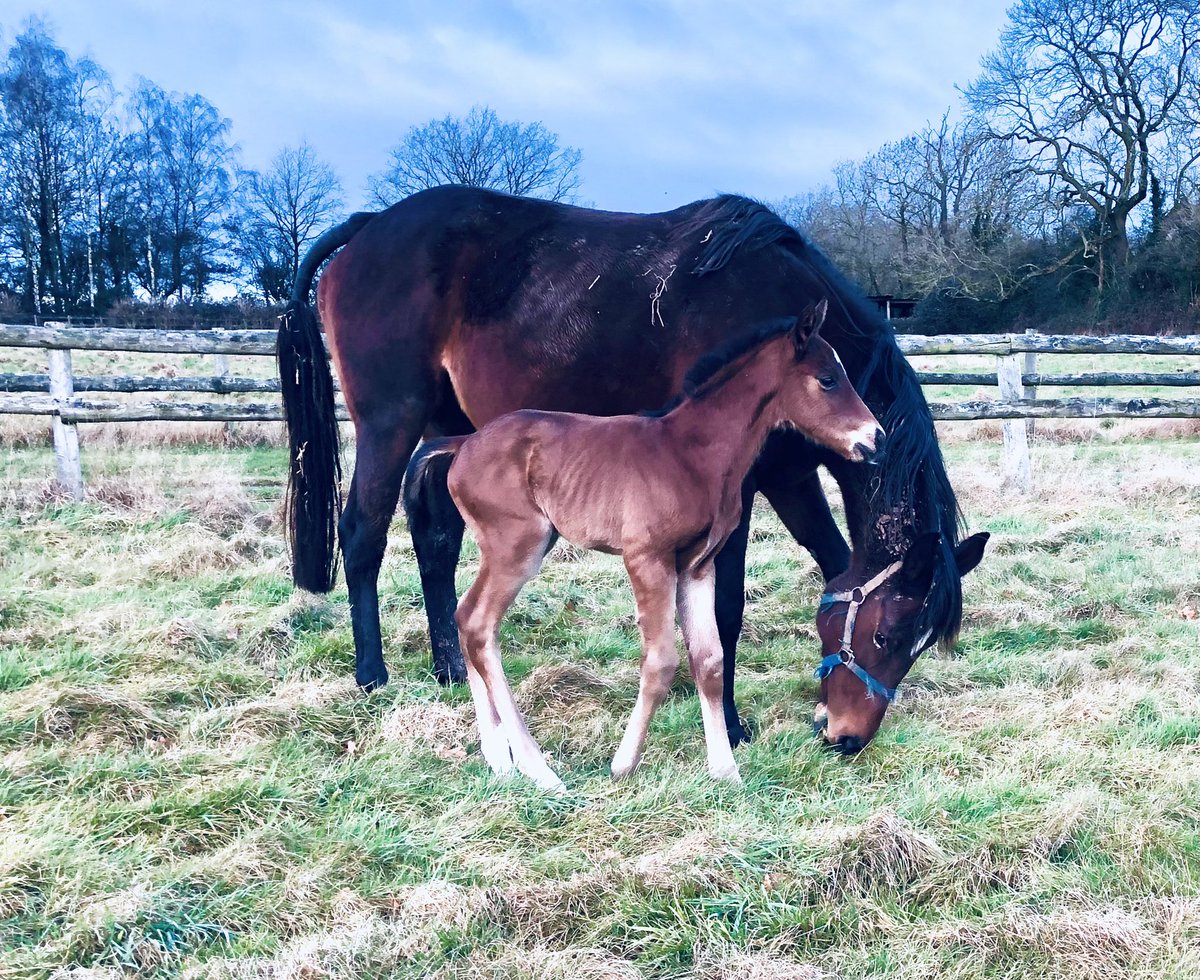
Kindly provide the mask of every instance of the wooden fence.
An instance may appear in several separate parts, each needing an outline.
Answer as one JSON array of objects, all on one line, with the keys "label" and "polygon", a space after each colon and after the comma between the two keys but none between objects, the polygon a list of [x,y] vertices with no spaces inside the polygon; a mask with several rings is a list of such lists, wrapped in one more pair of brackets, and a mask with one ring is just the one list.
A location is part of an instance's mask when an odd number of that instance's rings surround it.
[{"label": "wooden fence", "polygon": [[[47,374],[0,373],[0,414],[47,415],[51,423],[60,483],[79,499],[84,495],[77,425],[86,422],[189,421],[281,421],[280,402],[215,399],[95,399],[80,394],[202,394],[227,396],[279,392],[278,380],[229,376],[226,358],[231,355],[273,356],[275,330],[169,331],[47,324],[43,325],[0,325],[0,348],[38,348],[47,350]],[[1025,490],[1030,484],[1027,420],[1039,418],[1200,418],[1200,398],[1106,397],[1038,398],[1037,389],[1047,387],[1200,387],[1200,372],[1125,372],[1041,373],[1037,356],[1068,353],[1097,355],[1118,354],[1200,355],[1200,337],[1059,336],[1028,333],[991,335],[898,336],[899,347],[907,355],[992,355],[994,372],[917,372],[922,385],[998,387],[998,398],[955,403],[931,402],[935,420],[1003,420],[1005,479]],[[72,372],[71,350],[213,355],[213,374],[184,377],[103,375],[79,376]],[[339,399],[339,418],[348,417]]]}]

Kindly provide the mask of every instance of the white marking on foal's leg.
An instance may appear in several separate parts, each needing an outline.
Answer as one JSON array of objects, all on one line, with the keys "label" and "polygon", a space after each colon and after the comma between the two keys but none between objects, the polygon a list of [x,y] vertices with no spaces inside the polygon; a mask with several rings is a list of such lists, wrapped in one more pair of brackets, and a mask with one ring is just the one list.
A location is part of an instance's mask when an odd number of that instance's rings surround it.
[{"label": "white marking on foal's leg", "polygon": [[621,779],[631,774],[640,763],[649,727],[654,714],[667,695],[678,661],[675,644],[673,600],[677,582],[673,555],[633,555],[626,553],[625,564],[635,597],[642,648],[641,672],[638,698],[619,747],[613,759],[611,770],[614,779]]},{"label": "white marking on foal's leg", "polygon": [[612,760],[611,771],[614,779],[622,779],[632,774],[640,764],[650,723],[655,712],[667,695],[678,663],[678,657],[672,635],[670,646],[644,652],[638,697],[620,744]]},{"label": "white marking on foal's leg", "polygon": [[679,618],[688,650],[689,662],[699,695],[706,743],[709,771],[715,778],[740,783],[741,777],[727,736],[722,705],[723,679],[723,654],[715,618],[715,572],[711,564],[698,576],[685,574],[680,577],[678,591]]},{"label": "white marking on foal's leg", "polygon": [[466,657],[468,681],[475,707],[480,740],[480,750],[492,771],[501,776],[510,776],[515,768],[510,746],[502,727],[500,718],[493,705],[482,677],[473,665],[470,657]]}]

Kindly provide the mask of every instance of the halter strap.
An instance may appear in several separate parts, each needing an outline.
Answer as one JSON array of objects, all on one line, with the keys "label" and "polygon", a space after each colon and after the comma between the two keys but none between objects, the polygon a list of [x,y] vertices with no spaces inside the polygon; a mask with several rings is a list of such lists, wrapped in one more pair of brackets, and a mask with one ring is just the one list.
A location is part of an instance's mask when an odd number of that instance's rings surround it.
[{"label": "halter strap", "polygon": [[844,627],[839,650],[824,657],[815,672],[815,678],[824,679],[840,664],[846,667],[866,685],[868,699],[873,699],[876,694],[890,702],[896,699],[896,689],[886,687],[856,662],[852,646],[853,633],[858,612],[866,597],[883,584],[902,567],[903,561],[897,561],[887,567],[861,586],[845,591],[823,593],[819,607],[822,612],[839,602],[848,602]]}]

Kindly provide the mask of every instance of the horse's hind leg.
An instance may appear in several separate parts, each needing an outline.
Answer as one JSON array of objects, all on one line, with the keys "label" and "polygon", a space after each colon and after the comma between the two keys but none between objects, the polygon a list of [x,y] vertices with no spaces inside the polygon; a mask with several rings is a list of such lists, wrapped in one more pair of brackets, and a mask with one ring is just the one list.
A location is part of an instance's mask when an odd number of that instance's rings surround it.
[{"label": "horse's hind leg", "polygon": [[674,630],[674,597],[676,578],[674,559],[672,555],[646,557],[626,555],[625,562],[636,600],[639,632],[642,640],[642,654],[638,697],[625,732],[612,761],[611,770],[614,779],[621,779],[631,774],[640,763],[649,726],[653,716],[667,696],[678,662]]},{"label": "horse's hind leg", "polygon": [[[456,616],[480,729],[481,749],[493,770],[504,774],[513,765],[544,790],[561,793],[565,787],[546,762],[543,753],[529,731],[503,671],[498,640],[499,623],[525,583],[536,574],[553,531],[548,522],[541,518],[534,522],[508,521],[485,530],[474,528],[481,552],[481,571],[458,605]],[[512,755],[508,766],[497,740],[496,720]]]},{"label": "horse's hind leg", "polygon": [[429,628],[434,675],[440,683],[462,682],[467,675],[454,616],[457,603],[454,580],[463,537],[464,523],[448,491],[447,477],[451,456],[430,460],[417,486],[407,486],[404,495],[404,508],[417,559]]},{"label": "horse's hind leg", "polygon": [[369,692],[387,683],[388,673],[383,660],[378,593],[378,577],[386,546],[388,529],[397,504],[405,466],[418,440],[423,420],[412,419],[406,425],[403,420],[387,425],[360,422],[357,428],[356,461],[349,496],[338,528],[343,553],[355,647],[355,674],[357,683]]},{"label": "horse's hind leg", "polygon": [[740,782],[740,776],[727,735],[722,711],[723,655],[714,613],[714,569],[711,562],[699,569],[684,571],[679,578],[677,594],[679,617],[688,653],[689,663],[699,696],[707,749],[709,771],[717,778]]}]

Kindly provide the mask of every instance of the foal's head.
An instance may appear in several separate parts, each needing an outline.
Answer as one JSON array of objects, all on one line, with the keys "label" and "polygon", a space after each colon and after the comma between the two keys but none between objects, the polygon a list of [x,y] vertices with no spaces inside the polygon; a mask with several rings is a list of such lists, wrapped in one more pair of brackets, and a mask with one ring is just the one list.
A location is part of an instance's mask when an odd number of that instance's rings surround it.
[{"label": "foal's head", "polygon": [[[935,642],[931,632],[921,626],[923,608],[933,584],[937,550],[942,547],[939,533],[920,535],[901,560],[870,575],[855,567],[828,582],[816,619],[824,659],[816,674],[821,679],[819,701],[814,717],[814,729],[831,748],[849,756],[867,746],[880,726],[897,687],[919,654]],[[964,540],[953,551],[955,569],[949,573],[964,576],[979,564],[989,535],[983,531]]]},{"label": "foal's head", "polygon": [[784,370],[777,401],[782,421],[791,425],[815,442],[827,446],[851,461],[872,461],[882,452],[884,434],[877,421],[853,387],[836,352],[819,334],[829,303],[823,298],[818,304],[807,307],[800,315],[790,334],[794,356]]}]

